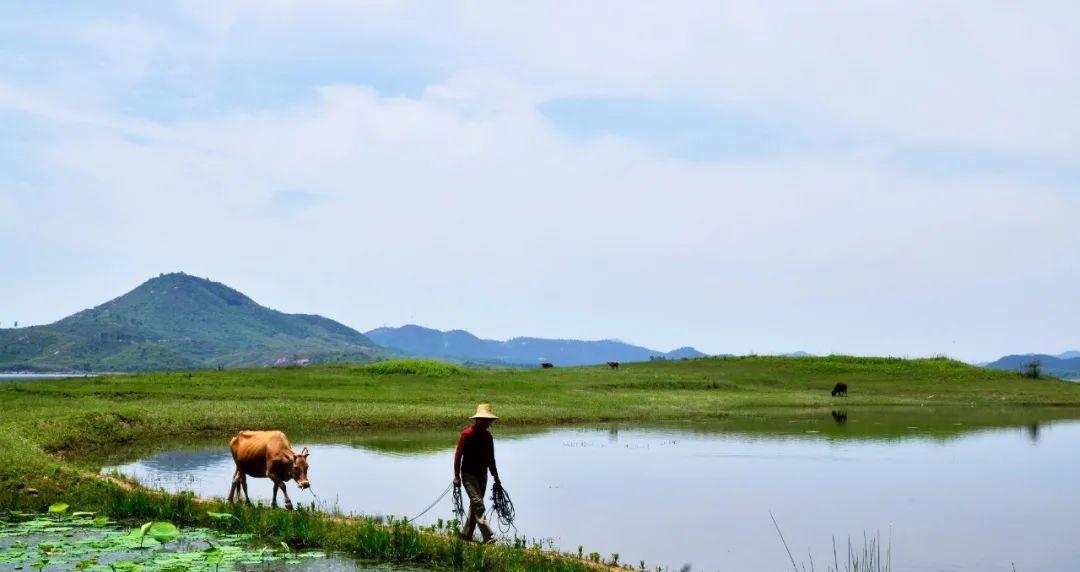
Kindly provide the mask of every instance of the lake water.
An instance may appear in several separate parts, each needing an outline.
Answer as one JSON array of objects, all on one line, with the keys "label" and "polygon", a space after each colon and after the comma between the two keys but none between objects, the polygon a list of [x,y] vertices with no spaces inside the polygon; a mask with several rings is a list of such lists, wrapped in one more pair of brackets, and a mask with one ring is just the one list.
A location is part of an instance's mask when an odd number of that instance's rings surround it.
[{"label": "lake water", "polygon": [[[1072,572],[1080,568],[1079,422],[1054,423],[940,436],[922,435],[912,426],[909,437],[846,439],[810,430],[802,435],[753,435],[686,429],[627,428],[617,429],[564,428],[511,437],[494,430],[501,476],[517,508],[517,531],[530,538],[546,539],[564,551],[619,553],[621,561],[674,568],[689,564],[696,570],[791,570],[791,564],[769,516],[772,510],[798,563],[832,564],[833,538],[843,555],[850,535],[855,550],[863,549],[863,535],[879,535],[892,550],[893,570],[920,572],[1012,572]],[[322,500],[354,514],[411,516],[426,507],[450,481],[454,432],[443,431],[392,447],[382,441],[361,445],[304,443],[294,438],[294,446],[310,446],[311,482]],[[210,449],[170,451],[118,467],[145,484],[210,496],[226,496],[234,468],[227,449],[223,446]],[[271,486],[267,480],[249,480],[252,498],[268,499]],[[449,496],[420,522],[452,517]],[[293,501],[311,502],[312,496],[289,484]]]},{"label": "lake water", "polygon": [[85,377],[93,374],[82,374],[64,373],[60,374],[52,373],[0,373],[0,382],[9,381],[19,381],[41,379],[52,379],[75,378]]}]

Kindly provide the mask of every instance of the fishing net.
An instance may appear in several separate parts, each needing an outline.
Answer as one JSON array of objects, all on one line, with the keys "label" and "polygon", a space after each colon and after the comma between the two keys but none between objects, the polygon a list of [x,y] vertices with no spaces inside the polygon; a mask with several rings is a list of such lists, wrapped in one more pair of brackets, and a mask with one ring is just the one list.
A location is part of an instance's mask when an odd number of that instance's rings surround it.
[{"label": "fishing net", "polygon": [[515,538],[517,535],[517,530],[514,524],[515,516],[515,508],[509,495],[499,481],[496,481],[492,488],[492,507],[495,514],[499,530],[504,534],[508,534],[513,529]]},{"label": "fishing net", "polygon": [[459,486],[455,486],[453,492],[452,501],[453,499],[453,513],[459,523],[464,523],[464,517],[465,511],[464,511],[461,487]]}]

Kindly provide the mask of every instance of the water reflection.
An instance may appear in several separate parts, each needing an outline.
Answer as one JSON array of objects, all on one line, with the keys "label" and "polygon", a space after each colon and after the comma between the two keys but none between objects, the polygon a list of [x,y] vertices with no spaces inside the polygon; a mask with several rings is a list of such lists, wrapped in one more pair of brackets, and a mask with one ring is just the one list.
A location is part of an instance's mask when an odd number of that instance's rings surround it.
[{"label": "water reflection", "polygon": [[[1080,513],[1080,492],[1073,486],[1080,464],[1073,447],[1080,438],[1080,423],[1035,423],[965,434],[954,431],[947,438],[902,427],[880,433],[904,432],[910,437],[885,440],[850,440],[824,434],[826,427],[844,426],[844,435],[864,426],[874,432],[880,417],[837,410],[826,417],[818,412],[818,434],[808,434],[804,425],[786,423],[784,435],[739,434],[656,428],[549,429],[533,433],[496,432],[500,472],[517,506],[519,529],[528,537],[550,539],[562,549],[619,553],[622,560],[677,568],[689,561],[695,569],[781,570],[791,566],[768,517],[772,509],[794,551],[819,558],[831,554],[834,535],[842,547],[846,538],[879,531],[892,538],[894,569],[925,572],[942,570],[1008,572],[1015,561],[1018,570],[1073,571],[1080,560],[1080,546],[1073,539],[1075,514]],[[424,507],[449,483],[454,430],[438,430],[429,437],[409,434],[410,454],[386,451],[389,436],[345,444],[311,445],[311,478],[318,495],[350,513],[412,515]],[[224,445],[211,450],[168,453],[123,466],[122,471],[141,480],[206,496],[225,496],[234,467]],[[252,479],[252,498],[269,499],[270,483]],[[421,519],[424,523],[451,516],[448,501]],[[947,418],[938,425],[957,428],[964,423]],[[293,500],[309,502],[313,499],[297,492]],[[911,426],[928,424],[926,419],[914,419]]]}]

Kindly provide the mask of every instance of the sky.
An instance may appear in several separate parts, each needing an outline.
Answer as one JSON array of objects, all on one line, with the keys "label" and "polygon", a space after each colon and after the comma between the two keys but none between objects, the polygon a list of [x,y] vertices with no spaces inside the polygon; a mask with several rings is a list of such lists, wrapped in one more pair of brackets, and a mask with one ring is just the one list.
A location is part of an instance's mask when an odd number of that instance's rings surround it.
[{"label": "sky", "polygon": [[182,271],[226,283],[273,309],[326,315],[360,330],[412,323],[501,339],[521,335],[590,339],[617,338],[659,349],[690,345],[710,353],[808,352],[991,359],[1004,354],[1080,349],[1080,34],[1080,3],[936,0],[801,2],[371,2],[263,0],[129,3],[94,0],[85,2],[0,2],[0,327],[48,323],[120,295],[161,272]]}]

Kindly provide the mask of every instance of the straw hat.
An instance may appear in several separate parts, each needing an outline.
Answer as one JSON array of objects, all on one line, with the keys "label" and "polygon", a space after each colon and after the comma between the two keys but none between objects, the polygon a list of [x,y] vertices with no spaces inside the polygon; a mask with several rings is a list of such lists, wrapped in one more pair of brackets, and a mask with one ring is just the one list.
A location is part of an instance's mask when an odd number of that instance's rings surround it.
[{"label": "straw hat", "polygon": [[470,417],[470,419],[486,418],[487,419],[499,419],[499,417],[493,414],[490,404],[478,404],[476,414]]}]

